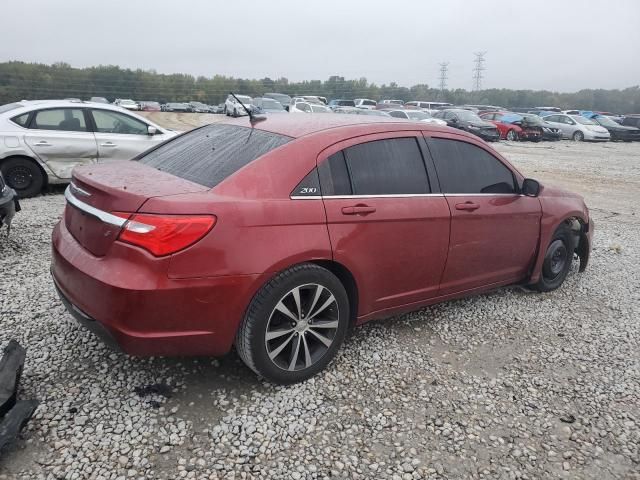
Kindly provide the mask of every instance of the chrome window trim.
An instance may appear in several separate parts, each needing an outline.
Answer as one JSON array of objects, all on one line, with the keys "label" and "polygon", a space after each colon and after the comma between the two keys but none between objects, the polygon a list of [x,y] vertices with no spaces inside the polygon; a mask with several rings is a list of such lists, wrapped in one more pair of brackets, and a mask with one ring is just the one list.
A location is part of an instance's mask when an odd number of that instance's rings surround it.
[{"label": "chrome window trim", "polygon": [[68,203],[74,206],[74,207],[87,214],[102,221],[102,222],[122,228],[128,220],[111,214],[96,208],[83,202],[74,196],[71,191],[71,185],[65,191],[64,195]]},{"label": "chrome window trim", "polygon": [[423,197],[521,197],[525,195],[514,193],[504,194],[474,193],[457,193],[453,194],[433,193],[427,194],[386,194],[364,195],[350,195],[304,196],[297,195],[290,196],[290,199],[295,200],[310,200],[333,199],[354,199],[377,198],[400,198]]}]

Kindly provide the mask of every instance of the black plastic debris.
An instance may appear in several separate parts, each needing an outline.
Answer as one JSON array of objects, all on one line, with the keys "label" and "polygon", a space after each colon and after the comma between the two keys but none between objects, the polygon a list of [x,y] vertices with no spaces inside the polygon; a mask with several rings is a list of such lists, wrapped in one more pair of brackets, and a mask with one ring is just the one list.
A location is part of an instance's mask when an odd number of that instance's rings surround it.
[{"label": "black plastic debris", "polygon": [[171,398],[172,394],[172,390],[171,386],[165,384],[157,383],[155,384],[145,385],[134,388],[135,393],[137,393],[139,397],[145,397],[151,395],[158,395],[162,396],[166,398]]},{"label": "black plastic debris", "polygon": [[570,414],[560,417],[560,421],[564,423],[568,423],[570,424],[575,422],[576,420],[575,416],[571,414]]},{"label": "black plastic debris", "polygon": [[5,348],[3,356],[0,360],[0,453],[4,450],[15,438],[32,416],[39,403],[37,400],[17,400],[17,393],[26,355],[25,349],[12,339]]}]

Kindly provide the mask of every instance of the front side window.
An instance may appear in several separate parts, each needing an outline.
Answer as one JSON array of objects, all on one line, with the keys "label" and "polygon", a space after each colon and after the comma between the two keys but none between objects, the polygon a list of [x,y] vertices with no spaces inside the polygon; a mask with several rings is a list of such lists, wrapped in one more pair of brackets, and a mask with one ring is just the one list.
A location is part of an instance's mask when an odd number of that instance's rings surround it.
[{"label": "front side window", "polygon": [[512,194],[516,192],[513,174],[503,163],[485,150],[470,143],[454,140],[434,138],[430,142],[430,147],[443,193],[460,194]]},{"label": "front side window", "polygon": [[79,109],[61,108],[63,109],[55,109],[41,110],[36,112],[30,124],[29,128],[33,129],[48,130],[67,131],[86,132],[87,130],[83,111]]},{"label": "front side window", "polygon": [[92,112],[97,132],[103,133],[128,134],[147,135],[148,131],[148,126],[143,122],[127,115],[119,112],[104,110],[92,110]]},{"label": "front side window", "polygon": [[[412,137],[372,141],[349,147],[331,157],[321,165],[320,174],[323,195],[384,195],[407,194],[422,194],[429,193],[429,183],[423,159],[416,139]],[[350,184],[344,182],[348,177]]]}]

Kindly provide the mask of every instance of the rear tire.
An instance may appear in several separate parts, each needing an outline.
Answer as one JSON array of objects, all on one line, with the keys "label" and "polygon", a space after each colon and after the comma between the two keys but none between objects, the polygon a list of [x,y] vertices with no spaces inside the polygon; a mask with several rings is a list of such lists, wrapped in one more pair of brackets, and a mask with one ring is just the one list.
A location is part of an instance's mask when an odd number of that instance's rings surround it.
[{"label": "rear tire", "polygon": [[572,139],[575,141],[584,141],[584,135],[581,131],[577,131],[573,133]]},{"label": "rear tire", "polygon": [[509,129],[506,135],[506,140],[511,141],[516,141],[518,140],[518,136],[515,130],[511,129],[510,131]]},{"label": "rear tire", "polygon": [[560,287],[566,278],[570,269],[575,248],[575,239],[571,228],[564,222],[555,232],[550,241],[545,252],[545,256],[539,281],[532,287],[541,292],[546,292],[554,290]]},{"label": "rear tire", "polygon": [[7,184],[16,191],[19,198],[27,198],[37,195],[42,191],[45,181],[42,171],[35,161],[26,157],[14,157],[6,159],[0,166],[0,169]]},{"label": "rear tire", "polygon": [[314,264],[301,264],[281,272],[260,289],[251,302],[236,335],[236,348],[243,362],[257,374],[276,384],[290,384],[306,380],[326,367],[334,357],[344,340],[349,322],[349,301],[346,291],[339,279],[326,269]]}]

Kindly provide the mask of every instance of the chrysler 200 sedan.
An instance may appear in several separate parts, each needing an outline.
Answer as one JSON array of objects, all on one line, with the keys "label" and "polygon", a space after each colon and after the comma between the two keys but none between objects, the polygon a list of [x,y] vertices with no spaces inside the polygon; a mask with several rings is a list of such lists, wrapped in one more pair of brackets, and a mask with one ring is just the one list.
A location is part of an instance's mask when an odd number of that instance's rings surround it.
[{"label": "chrysler 200 sedan", "polygon": [[476,136],[451,128],[389,118],[334,114],[303,117],[278,114],[253,125],[247,117],[195,129],[142,154],[137,160],[75,168],[64,214],[53,233],[52,276],[63,302],[78,321],[132,355],[225,355],[234,345],[247,366],[270,381],[286,384],[306,379],[323,369],[337,353],[349,327],[375,319],[511,284],[529,285],[540,291],[552,291],[562,284],[577,253],[583,271],[589,256],[593,225],[582,197],[526,179],[505,159]]}]

